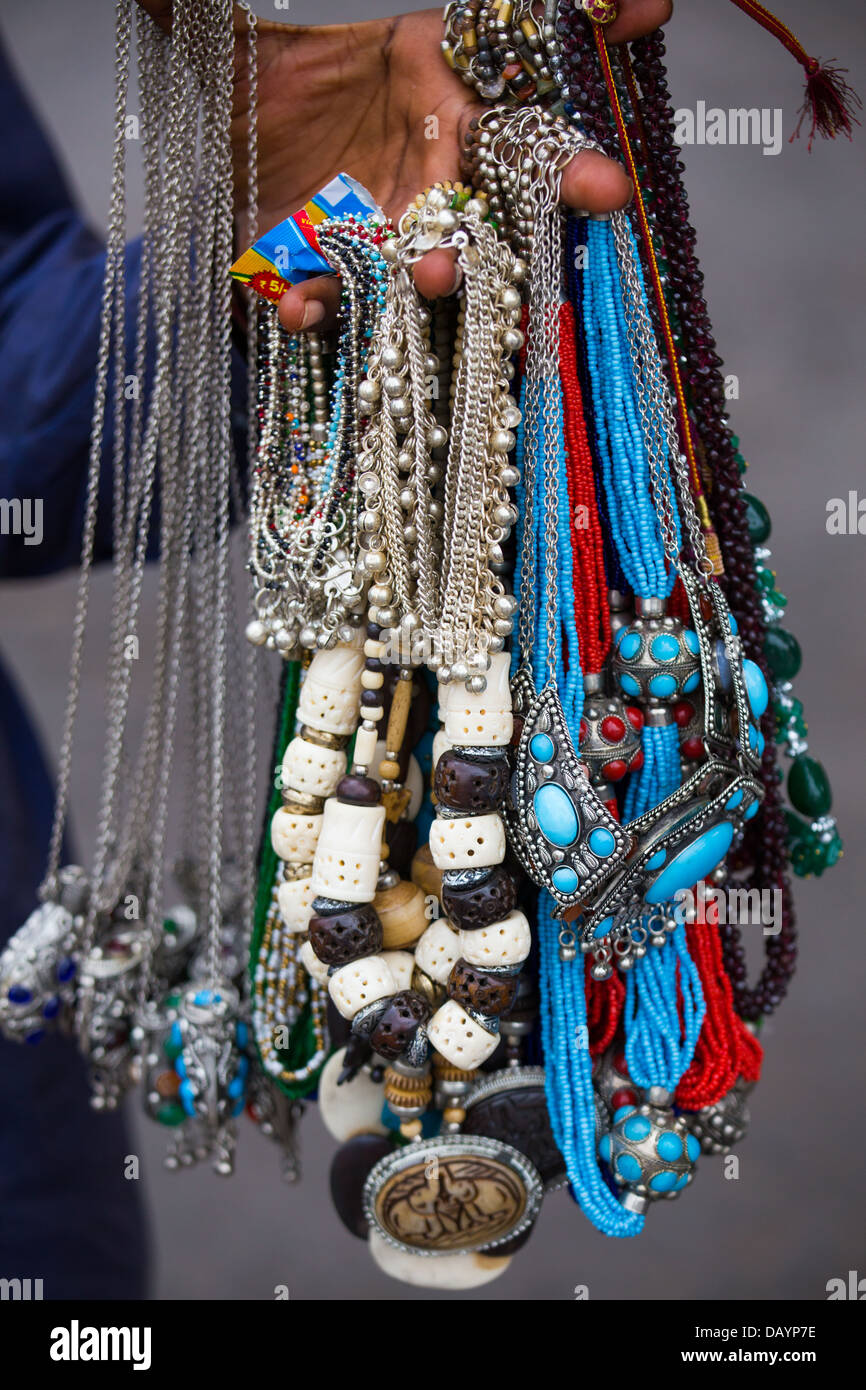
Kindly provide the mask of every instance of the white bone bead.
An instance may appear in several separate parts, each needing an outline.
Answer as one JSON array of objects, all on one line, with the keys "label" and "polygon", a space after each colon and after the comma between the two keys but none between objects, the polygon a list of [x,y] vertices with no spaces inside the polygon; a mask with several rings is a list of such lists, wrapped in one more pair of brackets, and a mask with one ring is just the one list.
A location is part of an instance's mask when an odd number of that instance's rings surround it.
[{"label": "white bone bead", "polygon": [[300,879],[283,881],[278,888],[278,903],[282,920],[288,931],[296,933],[305,932],[308,928],[309,920],[312,914],[312,903],[314,895],[310,876]]},{"label": "white bone bead", "polygon": [[472,931],[459,932],[461,954],[466,961],[476,966],[506,966],[519,964],[529,955],[531,944],[531,929],[527,919],[523,913],[515,909],[505,918],[484,928]]},{"label": "white bone bead", "polygon": [[450,999],[438,1009],[429,1022],[428,1031],[431,1044],[447,1061],[464,1070],[476,1069],[495,1051],[499,1040],[497,1035],[489,1033],[471,1018],[457,1002]]},{"label": "white bone bead", "polygon": [[455,1291],[478,1287],[491,1282],[509,1267],[512,1257],[490,1255],[475,1252],[450,1255],[439,1255],[434,1258],[425,1255],[412,1253],[392,1246],[371,1227],[368,1237],[368,1248],[376,1265],[391,1278],[411,1286]]},{"label": "white bone bead", "polygon": [[317,1108],[323,1123],[331,1136],[339,1142],[344,1142],[358,1134],[368,1133],[387,1134],[388,1130],[381,1122],[384,1094],[383,1084],[373,1081],[368,1073],[362,1069],[351,1079],[338,1086],[337,1081],[343,1066],[345,1048],[341,1048],[331,1056],[322,1071],[318,1082]]},{"label": "white bone bead", "polygon": [[352,902],[371,902],[375,893],[379,872],[381,844],[385,819],[385,806],[362,806],[345,804],[331,798],[325,805],[322,829],[315,852],[312,875],[313,888],[316,895]]},{"label": "white bone bead", "polygon": [[395,993],[396,987],[392,971],[381,954],[362,958],[339,968],[329,979],[328,986],[331,999],[343,1018],[352,1019],[359,1010]]},{"label": "white bone bead", "polygon": [[429,843],[435,866],[443,871],[465,868],[481,868],[501,863],[505,855],[505,834],[503,822],[497,813],[471,817],[437,818],[431,826]]},{"label": "white bone bead", "polygon": [[317,958],[310,942],[306,940],[301,947],[299,954],[301,962],[309,974],[322,985],[329,985],[328,966]]},{"label": "white bone bead", "polygon": [[460,934],[452,929],[449,923],[442,918],[430,924],[422,935],[415,948],[415,960],[420,969],[433,979],[442,984],[446,984],[452,968],[461,955]]},{"label": "white bone bead", "polygon": [[481,703],[477,709],[461,703],[460,708],[446,711],[444,732],[451,745],[456,747],[477,745],[496,746],[506,746],[510,743],[513,732],[513,717],[511,711],[492,710],[483,705],[483,696],[466,696]]},{"label": "white bone bead", "polygon": [[414,957],[411,952],[399,950],[381,951],[381,958],[391,970],[397,991],[408,990],[411,986],[411,982],[415,961]]},{"label": "white bone bead", "polygon": [[282,783],[284,787],[308,793],[325,798],[333,794],[339,780],[345,771],[347,763],[346,753],[342,750],[323,747],[296,736],[288,745],[282,762]]},{"label": "white bone bead", "polygon": [[369,730],[360,728],[357,733],[354,748],[354,763],[373,769],[377,764],[378,731],[374,729]]},{"label": "white bone bead", "polygon": [[361,687],[361,675],[364,665],[363,650],[357,647],[338,644],[332,649],[317,651],[301,685],[297,714],[301,723],[339,735],[350,735],[358,723],[358,703]]},{"label": "white bone bead", "polygon": [[292,812],[285,807],[280,807],[274,815],[271,825],[271,837],[274,850],[278,856],[286,862],[303,864],[312,862],[323,822],[323,815]]}]

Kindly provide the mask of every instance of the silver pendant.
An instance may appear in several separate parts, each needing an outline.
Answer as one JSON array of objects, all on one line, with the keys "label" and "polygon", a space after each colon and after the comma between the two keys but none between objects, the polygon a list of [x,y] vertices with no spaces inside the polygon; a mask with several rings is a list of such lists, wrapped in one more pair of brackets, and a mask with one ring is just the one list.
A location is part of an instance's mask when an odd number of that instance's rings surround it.
[{"label": "silver pendant", "polygon": [[46,901],[36,908],[10,939],[0,957],[0,1032],[11,1041],[37,1043],[48,1032],[70,1030],[79,967],[78,948],[86,910],[89,888],[85,871],[77,866],[69,866],[60,871],[56,900]]},{"label": "silver pendant", "polygon": [[505,820],[512,847],[530,879],[553,895],[560,911],[581,903],[616,872],[629,852],[631,837],[610,813],[589,781],[587,770],[575,752],[555,685],[549,681],[537,697],[527,672],[519,672],[511,688],[515,715],[523,720]]}]

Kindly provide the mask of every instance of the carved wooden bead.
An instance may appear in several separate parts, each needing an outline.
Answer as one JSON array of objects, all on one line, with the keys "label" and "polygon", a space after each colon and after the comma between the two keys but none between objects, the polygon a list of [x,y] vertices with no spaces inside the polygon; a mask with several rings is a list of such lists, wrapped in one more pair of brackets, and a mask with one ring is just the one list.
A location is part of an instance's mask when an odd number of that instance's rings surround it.
[{"label": "carved wooden bead", "polygon": [[430,1006],[424,998],[410,989],[404,989],[395,994],[379,1018],[370,1036],[370,1042],[374,1051],[390,1061],[402,1055],[420,1025],[427,1022],[431,1014]]},{"label": "carved wooden bead", "polygon": [[310,742],[300,737],[294,737],[289,744],[282,762],[281,779],[283,787],[326,798],[332,794],[340,778],[345,771],[347,759],[344,750],[327,748]]},{"label": "carved wooden bead", "polygon": [[514,910],[504,919],[479,930],[460,932],[460,948],[462,957],[472,965],[506,966],[520,964],[529,954],[531,946],[531,932],[528,920],[522,912]]},{"label": "carved wooden bead", "polygon": [[434,776],[433,789],[438,802],[447,808],[473,814],[485,813],[496,809],[507,793],[511,769],[505,757],[477,759],[465,756],[457,749],[450,749],[443,754],[436,765]]},{"label": "carved wooden bead", "polygon": [[274,815],[271,824],[271,838],[274,851],[280,858],[289,863],[305,864],[313,861],[324,818],[322,814],[307,814],[291,811],[285,807],[280,807]]},{"label": "carved wooden bead", "polygon": [[361,686],[361,675],[364,665],[364,656],[359,637],[358,645],[339,644],[332,648],[316,652],[301,686],[298,704],[298,717],[302,723],[334,733],[348,735],[353,732],[357,723],[358,703]]},{"label": "carved wooden bead", "polygon": [[459,936],[450,926],[447,921],[441,919],[431,923],[420,939],[415,950],[415,960],[419,968],[434,980],[442,984],[446,983],[453,967],[461,953]]},{"label": "carved wooden bead", "polygon": [[490,1033],[468,1015],[456,1001],[449,999],[432,1017],[428,1026],[428,1035],[431,1043],[445,1059],[463,1070],[470,1070],[478,1067],[492,1055],[498,1045],[498,1036]]},{"label": "carved wooden bead", "polygon": [[385,818],[385,807],[380,805],[372,806],[346,805],[332,798],[326,804],[312,871],[313,889],[317,895],[350,902],[370,902],[375,894],[379,871],[381,841]]},{"label": "carved wooden bead", "polygon": [[471,1008],[482,1014],[497,1016],[508,1011],[516,999],[519,976],[492,973],[476,966],[461,958],[452,969],[448,983],[449,996],[466,1009]]},{"label": "carved wooden bead", "polygon": [[382,924],[383,944],[386,949],[397,949],[414,946],[429,925],[425,893],[414,883],[402,881],[375,894],[373,903]]},{"label": "carved wooden bead", "polygon": [[378,805],[381,800],[381,791],[379,783],[372,778],[352,774],[348,774],[340,779],[336,789],[336,795],[341,802],[351,805],[370,806]]},{"label": "carved wooden bead", "polygon": [[301,947],[299,954],[300,961],[310,975],[322,985],[328,985],[329,981],[328,965],[318,959],[310,941],[305,941]]},{"label": "carved wooden bead", "polygon": [[395,982],[390,968],[380,955],[373,955],[350,963],[338,969],[329,979],[328,987],[331,998],[338,1011],[344,1018],[351,1019],[363,1008],[395,993]]},{"label": "carved wooden bead", "polygon": [[381,955],[391,971],[398,991],[410,989],[414,967],[414,956],[410,951],[400,950],[383,950]]},{"label": "carved wooden bead", "polygon": [[313,894],[310,877],[300,879],[288,880],[281,883],[278,890],[278,901],[281,918],[289,932],[299,933],[307,930],[312,910]]},{"label": "carved wooden bead", "polygon": [[440,897],[444,911],[458,930],[477,930],[505,917],[516,906],[518,889],[516,877],[506,865],[500,865],[493,868],[488,878],[480,884],[463,888],[456,888],[443,881]]},{"label": "carved wooden bead", "polygon": [[337,913],[329,916],[317,915],[311,917],[309,923],[309,936],[317,957],[330,966],[339,966],[359,958],[377,953],[382,947],[382,929],[376,912],[371,904],[360,904],[355,910]]},{"label": "carved wooden bead", "polygon": [[442,870],[465,868],[481,868],[501,863],[505,854],[505,835],[503,823],[499,815],[495,813],[473,817],[437,818],[432,824],[430,834],[430,845],[435,865]]},{"label": "carved wooden bead", "polygon": [[433,862],[429,844],[424,844],[417,850],[412,861],[411,874],[412,881],[421,888],[425,895],[440,897],[442,890],[442,871],[437,868]]},{"label": "carved wooden bead", "polygon": [[438,763],[439,759],[448,749],[452,747],[452,742],[446,734],[443,728],[436,732],[433,739],[432,756],[434,770]]}]

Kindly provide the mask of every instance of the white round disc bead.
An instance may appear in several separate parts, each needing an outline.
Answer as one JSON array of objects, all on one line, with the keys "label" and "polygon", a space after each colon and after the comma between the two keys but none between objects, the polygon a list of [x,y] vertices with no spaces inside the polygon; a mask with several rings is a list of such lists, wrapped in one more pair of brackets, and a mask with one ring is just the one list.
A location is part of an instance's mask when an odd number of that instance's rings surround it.
[{"label": "white round disc bead", "polygon": [[344,1142],[359,1134],[367,1133],[384,1134],[389,1133],[380,1120],[384,1101],[384,1085],[373,1081],[363,1068],[352,1078],[338,1086],[337,1081],[343,1066],[345,1048],[341,1048],[330,1057],[319,1077],[317,1106],[321,1119],[332,1138],[339,1142]]}]

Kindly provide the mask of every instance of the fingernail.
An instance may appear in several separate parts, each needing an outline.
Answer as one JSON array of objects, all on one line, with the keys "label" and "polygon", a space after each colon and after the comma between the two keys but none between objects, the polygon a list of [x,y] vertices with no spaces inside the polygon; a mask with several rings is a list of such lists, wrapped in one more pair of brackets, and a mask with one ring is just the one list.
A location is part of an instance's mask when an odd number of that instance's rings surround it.
[{"label": "fingernail", "polygon": [[301,324],[301,328],[305,330],[312,328],[319,324],[324,320],[326,313],[325,305],[320,301],[313,299],[305,300],[305,304]]}]

